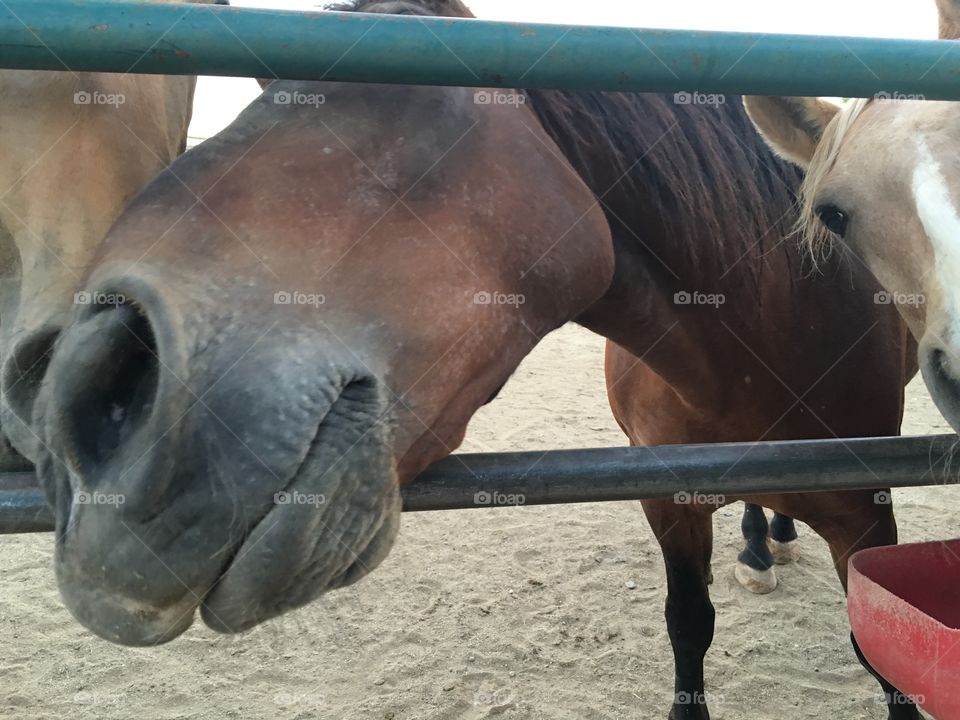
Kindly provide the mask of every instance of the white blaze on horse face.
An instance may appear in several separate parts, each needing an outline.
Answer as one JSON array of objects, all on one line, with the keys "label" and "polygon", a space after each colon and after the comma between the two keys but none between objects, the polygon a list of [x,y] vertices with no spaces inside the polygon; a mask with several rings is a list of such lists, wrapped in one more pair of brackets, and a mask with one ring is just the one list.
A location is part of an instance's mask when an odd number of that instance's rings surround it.
[{"label": "white blaze on horse face", "polygon": [[917,140],[918,152],[918,162],[913,174],[912,189],[919,218],[930,241],[934,254],[934,268],[939,292],[942,297],[942,307],[947,319],[945,324],[934,330],[938,332],[949,330],[953,337],[941,339],[945,342],[960,343],[960,217],[940,165],[930,151],[925,139],[921,137]]}]

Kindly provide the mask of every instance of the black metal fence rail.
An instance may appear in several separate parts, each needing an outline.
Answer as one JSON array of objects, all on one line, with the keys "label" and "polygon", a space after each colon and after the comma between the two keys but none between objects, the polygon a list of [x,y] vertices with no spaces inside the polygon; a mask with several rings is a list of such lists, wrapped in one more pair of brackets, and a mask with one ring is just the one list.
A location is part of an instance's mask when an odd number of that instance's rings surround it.
[{"label": "black metal fence rail", "polygon": [[[714,503],[729,498],[781,493],[883,489],[960,483],[960,473],[951,472],[950,459],[957,444],[957,435],[690,445],[454,455],[429,468],[403,492],[404,511],[449,510],[667,498],[684,503]],[[53,517],[30,472],[0,474],[0,533],[53,531]],[[878,491],[877,502],[889,502],[889,497]]]}]

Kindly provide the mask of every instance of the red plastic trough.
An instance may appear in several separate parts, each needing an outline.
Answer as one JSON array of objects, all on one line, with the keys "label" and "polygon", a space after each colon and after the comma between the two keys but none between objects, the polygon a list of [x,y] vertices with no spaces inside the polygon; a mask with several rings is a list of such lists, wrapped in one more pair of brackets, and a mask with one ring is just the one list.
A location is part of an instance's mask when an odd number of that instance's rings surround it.
[{"label": "red plastic trough", "polygon": [[864,654],[876,670],[938,720],[960,720],[960,539],[948,541],[875,548],[856,553],[850,560],[848,610],[853,631]]}]

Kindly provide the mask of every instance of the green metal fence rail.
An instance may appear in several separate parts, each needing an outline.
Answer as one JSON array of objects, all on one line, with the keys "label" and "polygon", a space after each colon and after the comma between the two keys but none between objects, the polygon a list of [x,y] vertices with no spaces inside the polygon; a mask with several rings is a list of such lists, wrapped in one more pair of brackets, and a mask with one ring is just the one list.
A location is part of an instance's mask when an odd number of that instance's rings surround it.
[{"label": "green metal fence rail", "polygon": [[960,54],[955,43],[942,42],[570,26],[365,14],[278,11],[205,5],[73,0],[5,0],[0,6],[0,68],[214,75],[371,82],[502,87],[869,97],[878,93],[923,95],[927,99],[960,99]]}]

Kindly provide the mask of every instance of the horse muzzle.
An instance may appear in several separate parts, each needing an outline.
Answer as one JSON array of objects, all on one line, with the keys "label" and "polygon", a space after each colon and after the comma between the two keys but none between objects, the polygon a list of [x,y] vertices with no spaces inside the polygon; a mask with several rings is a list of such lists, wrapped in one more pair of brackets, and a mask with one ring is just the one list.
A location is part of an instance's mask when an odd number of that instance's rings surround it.
[{"label": "horse muzzle", "polygon": [[922,377],[936,406],[955,431],[960,431],[960,349],[950,347],[938,339],[932,342],[925,339],[921,341],[919,348],[919,361]]},{"label": "horse muzzle", "polygon": [[[57,517],[56,571],[67,608],[87,627],[111,641],[135,646],[168,642],[188,628],[198,608],[206,624],[222,632],[241,631],[362,577],[386,557],[398,529],[400,503],[381,382],[354,358],[334,355],[320,338],[294,326],[272,324],[255,335],[241,334],[256,324],[191,319],[142,280],[110,288],[121,304],[89,308],[62,333],[37,401],[37,425],[43,441],[37,470]],[[200,339],[191,331],[195,326],[220,330]]]}]

